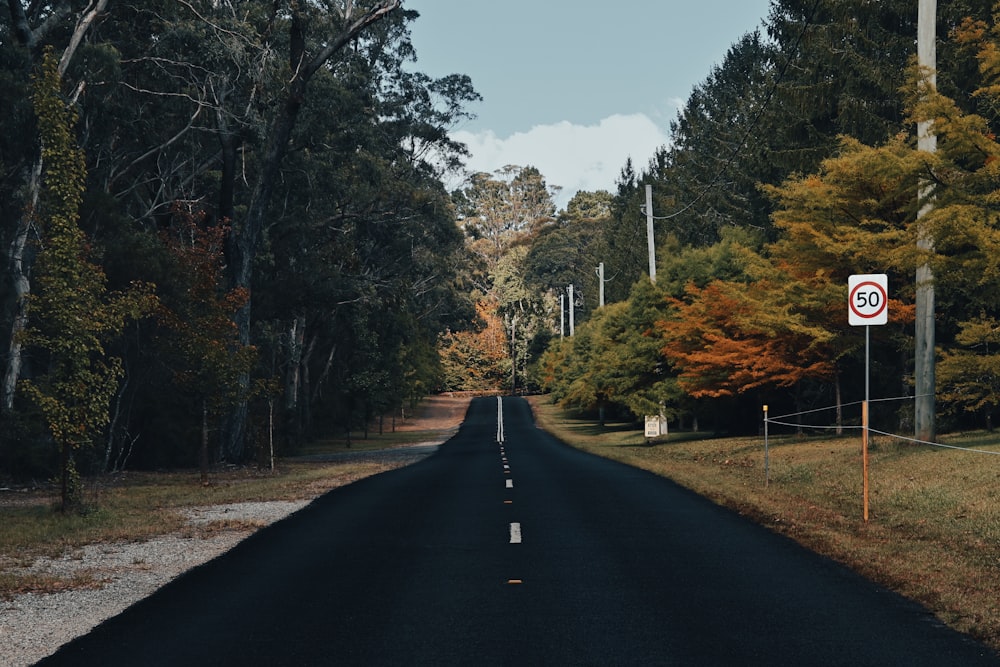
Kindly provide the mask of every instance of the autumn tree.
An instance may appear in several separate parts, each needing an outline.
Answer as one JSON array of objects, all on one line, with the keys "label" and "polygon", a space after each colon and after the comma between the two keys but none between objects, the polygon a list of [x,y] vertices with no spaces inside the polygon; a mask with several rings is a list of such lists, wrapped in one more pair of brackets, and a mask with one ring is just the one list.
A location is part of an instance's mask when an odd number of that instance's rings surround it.
[{"label": "autumn tree", "polygon": [[[213,457],[210,447],[211,421],[219,419],[230,408],[243,398],[240,378],[249,372],[257,358],[255,348],[241,345],[233,318],[235,312],[244,305],[247,297],[245,289],[225,289],[223,253],[227,226],[204,226],[204,216],[177,208],[175,212],[174,223],[164,235],[165,244],[177,266],[172,273],[181,277],[182,284],[174,286],[173,292],[163,296],[157,316],[166,331],[164,347],[172,361],[174,380],[185,395],[193,398],[200,413],[201,431],[198,459],[203,483],[207,483],[210,462]],[[221,456],[221,441],[213,458]]]},{"label": "autumn tree", "polygon": [[498,389],[507,381],[510,373],[510,356],[509,339],[503,323],[496,310],[496,304],[482,298],[476,305],[477,319],[472,329],[445,332],[442,336],[439,347],[445,378],[445,388],[451,390],[486,391]]},{"label": "autumn tree", "polygon": [[963,322],[955,340],[955,346],[942,351],[937,368],[936,378],[940,401],[946,410],[955,413],[967,412],[980,416],[986,428],[992,432],[994,425],[994,416],[1000,404],[1000,321],[984,313],[979,317]]}]

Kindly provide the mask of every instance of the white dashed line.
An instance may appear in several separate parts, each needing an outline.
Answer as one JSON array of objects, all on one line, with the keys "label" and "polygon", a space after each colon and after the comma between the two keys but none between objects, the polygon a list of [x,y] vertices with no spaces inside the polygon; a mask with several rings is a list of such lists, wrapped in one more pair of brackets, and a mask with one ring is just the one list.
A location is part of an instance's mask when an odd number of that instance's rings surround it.
[{"label": "white dashed line", "polygon": [[513,480],[511,479],[507,479],[506,482],[506,488],[513,488]]},{"label": "white dashed line", "polygon": [[518,544],[522,542],[521,533],[521,527],[520,523],[515,522],[510,524],[510,544]]}]

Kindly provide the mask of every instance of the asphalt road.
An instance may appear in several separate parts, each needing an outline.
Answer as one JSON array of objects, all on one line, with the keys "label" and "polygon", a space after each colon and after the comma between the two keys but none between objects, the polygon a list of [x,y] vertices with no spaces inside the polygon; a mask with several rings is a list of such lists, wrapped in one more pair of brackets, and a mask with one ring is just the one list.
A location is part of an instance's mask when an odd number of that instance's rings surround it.
[{"label": "asphalt road", "polygon": [[[335,490],[293,516],[255,534],[231,552],[192,571],[57,652],[43,665],[269,665],[963,665],[998,665],[1000,660],[984,647],[942,626],[924,609],[656,476],[570,449],[535,428],[523,399],[475,399],[460,432],[431,456],[415,464]],[[501,415],[503,443],[497,443]]]}]

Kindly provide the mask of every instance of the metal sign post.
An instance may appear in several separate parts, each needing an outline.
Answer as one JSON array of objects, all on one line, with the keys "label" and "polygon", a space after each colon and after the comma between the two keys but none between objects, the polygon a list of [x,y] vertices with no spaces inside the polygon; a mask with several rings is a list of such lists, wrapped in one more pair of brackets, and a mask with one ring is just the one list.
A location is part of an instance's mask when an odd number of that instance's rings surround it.
[{"label": "metal sign post", "polygon": [[866,524],[869,519],[869,476],[868,472],[870,365],[870,326],[887,324],[888,318],[888,290],[886,274],[864,274],[849,276],[848,318],[850,326],[865,326],[865,396],[862,406],[862,453],[863,475],[863,519]]}]

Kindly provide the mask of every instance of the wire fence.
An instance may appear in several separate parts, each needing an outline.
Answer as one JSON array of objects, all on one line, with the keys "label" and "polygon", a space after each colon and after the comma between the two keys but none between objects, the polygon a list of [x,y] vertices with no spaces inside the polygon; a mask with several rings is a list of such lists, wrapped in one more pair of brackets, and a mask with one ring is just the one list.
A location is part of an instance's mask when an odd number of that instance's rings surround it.
[{"label": "wire fence", "polygon": [[[765,411],[764,423],[801,429],[846,431],[850,430],[861,431],[865,427],[860,424],[809,424],[798,421],[786,421],[790,419],[839,409],[837,406],[829,406],[809,410],[784,414],[773,417],[769,417]],[[945,444],[902,435],[880,430],[869,427],[867,432],[906,442],[933,447],[996,456],[1000,455],[1000,451],[989,450]],[[897,401],[911,401],[917,396],[903,396],[890,398],[871,399],[868,403],[881,403]],[[840,412],[847,408],[861,405],[864,401],[855,401],[839,405]]]}]

